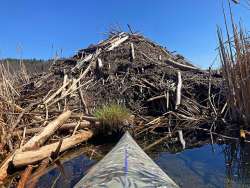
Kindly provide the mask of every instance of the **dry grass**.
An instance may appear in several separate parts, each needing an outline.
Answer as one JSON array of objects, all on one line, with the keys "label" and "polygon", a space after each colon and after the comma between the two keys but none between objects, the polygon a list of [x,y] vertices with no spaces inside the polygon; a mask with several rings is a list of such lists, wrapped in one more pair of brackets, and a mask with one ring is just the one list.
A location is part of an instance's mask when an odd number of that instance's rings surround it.
[{"label": "dry grass", "polygon": [[[16,118],[13,114],[16,112],[15,109],[15,99],[20,96],[19,90],[20,86],[20,85],[28,83],[30,78],[27,72],[25,65],[21,62],[17,66],[19,67],[15,72],[11,71],[11,65],[7,62],[0,62],[0,153],[2,153],[1,150],[2,147],[2,151],[7,144],[8,146],[8,150],[12,150],[13,145],[12,144],[8,137],[9,130]],[[10,115],[9,113],[5,112],[10,112]]]},{"label": "dry grass", "polygon": [[19,94],[17,90],[16,91],[15,86],[18,81],[17,75],[10,74],[9,67],[1,63],[0,66],[0,96],[10,100],[13,100],[15,96],[18,96]]},{"label": "dry grass", "polygon": [[232,18],[233,39],[234,40],[230,41],[229,33],[227,28],[227,38],[228,42],[224,44],[223,40],[222,33],[220,29],[218,29],[218,33],[220,48],[220,57],[222,65],[223,73],[226,82],[226,86],[228,97],[228,102],[231,112],[231,116],[234,121],[240,121],[249,126],[250,120],[250,39],[246,31],[245,33],[242,27],[238,28],[234,23]]}]

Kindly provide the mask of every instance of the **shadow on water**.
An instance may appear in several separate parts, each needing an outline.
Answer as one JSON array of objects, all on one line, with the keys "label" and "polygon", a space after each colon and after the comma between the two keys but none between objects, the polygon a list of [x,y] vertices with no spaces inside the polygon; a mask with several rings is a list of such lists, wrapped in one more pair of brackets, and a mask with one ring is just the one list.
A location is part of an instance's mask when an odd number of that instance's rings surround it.
[{"label": "shadow on water", "polygon": [[[197,148],[187,149],[178,153],[170,153],[166,151],[155,154],[154,152],[151,156],[160,167],[173,179],[182,187],[190,188],[191,187],[217,187],[224,187],[228,188],[235,187],[250,187],[250,145],[245,144],[244,146],[234,142],[235,143],[219,144],[211,145],[207,144]],[[80,180],[92,165],[96,163],[96,160],[91,160],[87,157],[78,151],[78,154],[66,160],[62,160],[62,169],[55,166],[47,170],[47,171],[44,175],[40,177],[38,182],[37,187],[71,187]]]}]

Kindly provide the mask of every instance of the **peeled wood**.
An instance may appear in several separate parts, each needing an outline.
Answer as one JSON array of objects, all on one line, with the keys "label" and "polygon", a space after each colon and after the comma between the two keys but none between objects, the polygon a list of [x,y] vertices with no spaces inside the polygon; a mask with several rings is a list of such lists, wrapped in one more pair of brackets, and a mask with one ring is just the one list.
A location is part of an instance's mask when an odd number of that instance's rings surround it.
[{"label": "peeled wood", "polygon": [[184,139],[182,130],[178,130],[178,133],[179,139],[182,145],[183,149],[187,148],[186,147],[186,143]]},{"label": "peeled wood", "polygon": [[148,99],[147,102],[149,102],[160,99],[167,97],[164,95],[166,94],[162,95],[161,95],[154,97]]},{"label": "peeled wood", "polygon": [[[76,125],[77,127],[77,122],[72,122],[74,123],[68,123],[64,124],[60,127],[59,128],[58,130],[68,130],[74,128]],[[44,128],[45,127],[37,127],[39,128],[34,128],[26,129],[26,135],[29,135],[41,132]],[[81,129],[89,127],[91,123],[89,121],[83,120],[80,123],[80,124],[78,128]],[[13,136],[17,136],[23,134],[24,131],[20,130],[22,131],[17,131],[13,133]]]},{"label": "peeled wood", "polygon": [[[34,164],[50,156],[52,152],[54,152],[56,149],[59,143],[60,142],[58,142],[48,145],[42,147],[37,150],[22,152],[20,152],[16,153],[12,161],[14,166],[17,167],[25,166],[30,164]],[[83,131],[82,133],[72,136],[68,138],[63,139],[62,146],[61,144],[60,152],[66,151],[66,150],[71,148],[87,140],[92,137],[93,134],[92,131]]]},{"label": "peeled wood", "polygon": [[173,60],[169,58],[167,61],[169,63],[174,65],[179,68],[183,70],[188,70],[201,71],[200,69],[196,67],[183,64]]},{"label": "peeled wood", "polygon": [[182,83],[181,74],[179,70],[177,74],[178,78],[178,81],[176,93],[176,103],[175,108],[176,110],[181,103],[181,93]]},{"label": "peeled wood", "polygon": [[136,59],[135,58],[135,52],[133,43],[131,43],[131,50],[132,60]]},{"label": "peeled wood", "polygon": [[[64,74],[63,86],[66,85],[66,84],[68,80],[68,75],[66,74]],[[61,95],[65,95],[64,94],[66,90],[65,86],[62,91]]]},{"label": "peeled wood", "polygon": [[93,54],[90,54],[88,55],[82,60],[76,63],[78,64],[74,67],[72,69],[73,72],[78,69],[79,69],[87,62],[91,61],[91,60],[93,56]]},{"label": "peeled wood", "polygon": [[57,117],[57,119],[56,119],[51,122],[43,129],[41,133],[33,137],[21,148],[23,152],[24,151],[29,149],[33,149],[34,147],[38,147],[42,145],[59,127],[70,117],[71,113],[71,111],[66,111]]},{"label": "peeled wood", "polygon": [[128,35],[124,35],[126,36],[122,37],[115,41],[110,44],[112,45],[108,47],[107,51],[111,51],[116,47],[118,46],[122,43],[126,41],[129,37]]},{"label": "peeled wood", "polygon": [[58,95],[62,92],[65,93],[65,88],[73,81],[69,80],[67,82],[63,83],[63,86],[61,87],[47,99],[44,101],[44,104],[47,104],[52,100]]}]

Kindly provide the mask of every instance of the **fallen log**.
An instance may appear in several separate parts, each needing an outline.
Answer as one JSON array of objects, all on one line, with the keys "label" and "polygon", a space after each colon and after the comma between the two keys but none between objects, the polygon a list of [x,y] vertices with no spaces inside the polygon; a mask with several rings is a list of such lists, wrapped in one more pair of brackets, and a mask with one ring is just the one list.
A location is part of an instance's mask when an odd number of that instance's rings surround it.
[{"label": "fallen log", "polygon": [[[18,167],[25,166],[30,164],[34,164],[50,156],[52,152],[54,152],[56,149],[59,143],[60,142],[58,142],[48,145],[42,147],[37,150],[21,152],[17,152],[14,156],[12,160],[14,167]],[[87,140],[92,137],[93,134],[92,131],[83,131],[82,133],[63,139],[62,144],[60,148],[60,152],[66,151],[66,150],[71,148]]]},{"label": "fallen log", "polygon": [[47,125],[42,131],[41,133],[31,138],[21,149],[23,151],[31,149],[34,149],[34,147],[40,147],[54,132],[70,117],[71,113],[71,111],[66,111],[60,115],[54,120]]},{"label": "fallen log", "polygon": [[42,131],[39,135],[33,137],[21,148],[17,150],[12,154],[4,161],[3,162],[0,167],[0,186],[3,182],[3,181],[7,176],[7,171],[9,164],[10,160],[11,162],[15,154],[21,151],[25,151],[25,150],[34,148],[38,147],[44,143],[60,126],[61,125],[70,117],[71,113],[71,111],[67,111],[62,114],[56,119],[47,125]]},{"label": "fallen log", "polygon": [[[76,127],[78,123],[76,122],[72,122],[74,123],[68,123],[64,124],[60,127],[59,128],[58,130],[63,131],[63,130],[67,130],[75,128],[75,125]],[[24,134],[29,135],[30,135],[41,132],[44,128],[42,127],[37,127],[39,128],[34,128],[26,129],[26,133]],[[80,124],[78,128],[80,129],[87,128],[89,127],[91,123],[89,121],[83,120],[80,123]],[[13,133],[13,137],[14,136],[22,135],[24,131],[22,130],[18,131],[17,131]]]}]

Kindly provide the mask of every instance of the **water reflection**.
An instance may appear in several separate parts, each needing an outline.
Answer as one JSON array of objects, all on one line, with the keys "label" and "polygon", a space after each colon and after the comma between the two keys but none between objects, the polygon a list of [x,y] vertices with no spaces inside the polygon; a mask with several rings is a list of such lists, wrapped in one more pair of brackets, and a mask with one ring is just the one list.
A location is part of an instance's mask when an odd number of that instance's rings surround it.
[{"label": "water reflection", "polygon": [[210,187],[214,187],[218,188],[223,187],[229,188],[234,187],[250,187],[250,167],[249,163],[250,159],[250,145],[246,145],[243,147],[236,143],[232,143],[228,144],[220,145],[214,144],[213,147],[210,145],[205,145],[199,148],[188,149],[180,153],[174,154],[170,154],[166,152],[160,153],[156,158],[156,162],[161,166],[163,170],[171,176],[177,183],[183,187]]},{"label": "water reflection", "polygon": [[232,144],[225,145],[224,148],[224,152],[226,168],[226,176],[225,187],[234,187],[234,182],[236,182],[239,187],[250,187],[250,145],[248,144],[241,145],[238,143],[230,143]]},{"label": "water reflection", "polygon": [[[198,148],[188,149],[182,152],[174,154],[167,152],[161,152],[156,155],[152,155],[158,165],[173,179],[182,187],[186,188],[195,187],[217,188],[224,187],[228,188],[235,187],[250,187],[250,145],[241,146],[237,143],[219,145],[215,144],[212,146],[208,144]],[[57,167],[51,169],[39,179],[38,187],[71,187],[78,182],[87,171],[95,162],[83,155],[79,155],[63,163],[63,170]]]},{"label": "water reflection", "polygon": [[[91,160],[85,156],[81,155],[78,156],[70,160],[63,163],[62,166],[58,165],[57,165],[53,168],[48,170],[45,175],[42,176],[35,187],[42,188],[52,188],[50,187],[59,188],[65,188],[72,187],[84,176],[87,171],[95,162],[94,160]],[[28,187],[33,182],[28,182]]]}]

